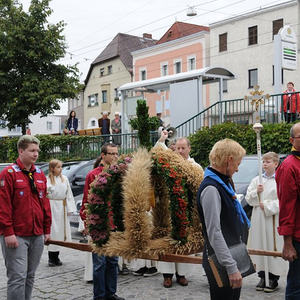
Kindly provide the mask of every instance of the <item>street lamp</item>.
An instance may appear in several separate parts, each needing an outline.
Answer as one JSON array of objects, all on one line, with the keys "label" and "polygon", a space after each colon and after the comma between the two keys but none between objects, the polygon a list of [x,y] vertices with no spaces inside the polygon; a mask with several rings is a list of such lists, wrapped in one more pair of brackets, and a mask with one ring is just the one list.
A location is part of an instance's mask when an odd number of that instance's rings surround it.
[{"label": "street lamp", "polygon": [[187,16],[192,17],[192,16],[196,16],[197,14],[197,13],[194,6],[189,6],[187,10]]}]

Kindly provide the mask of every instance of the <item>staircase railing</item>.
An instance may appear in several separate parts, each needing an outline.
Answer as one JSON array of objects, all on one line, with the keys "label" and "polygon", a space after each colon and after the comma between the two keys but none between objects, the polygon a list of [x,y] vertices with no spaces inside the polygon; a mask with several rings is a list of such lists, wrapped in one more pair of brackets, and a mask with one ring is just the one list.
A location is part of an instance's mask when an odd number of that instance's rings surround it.
[{"label": "staircase railing", "polygon": [[[176,127],[178,137],[187,136],[204,127],[208,127],[230,121],[240,124],[250,124],[254,123],[254,117],[255,107],[251,104],[251,100],[237,99],[232,100],[227,100],[216,102],[207,108]],[[273,94],[259,107],[259,114],[262,122],[271,123],[278,123],[285,120],[285,116],[283,106],[283,96],[287,94]],[[300,92],[290,93],[289,95],[294,98],[295,106],[294,112],[300,112]]]}]

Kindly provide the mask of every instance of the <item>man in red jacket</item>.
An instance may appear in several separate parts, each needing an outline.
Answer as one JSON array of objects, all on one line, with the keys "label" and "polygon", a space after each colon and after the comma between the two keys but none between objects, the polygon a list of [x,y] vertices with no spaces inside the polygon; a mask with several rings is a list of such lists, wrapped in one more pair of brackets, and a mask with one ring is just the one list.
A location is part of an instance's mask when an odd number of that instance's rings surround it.
[{"label": "man in red jacket", "polygon": [[300,111],[300,95],[295,93],[294,84],[293,82],[288,82],[287,86],[287,90],[284,91],[283,100],[283,109],[285,121],[288,123],[296,121],[297,117],[297,115]]},{"label": "man in red jacket", "polygon": [[292,155],[290,155],[285,159],[277,170],[275,178],[277,185],[277,192],[279,200],[279,224],[278,231],[284,238],[284,244],[282,254],[283,259],[290,261],[287,279],[286,296],[286,300],[300,299],[300,122],[293,125],[290,132],[290,141],[292,145]]},{"label": "man in red jacket", "polygon": [[[123,300],[125,299],[116,295],[117,286],[118,264],[118,257],[110,257],[101,255],[101,256],[96,253],[92,253],[93,259],[93,288],[94,300]],[[88,173],[85,182],[83,199],[82,206],[80,212],[81,219],[84,221],[86,220],[85,208],[85,203],[87,203],[90,187],[90,185],[95,179],[103,170],[116,163],[118,158],[118,149],[116,145],[107,143],[102,146],[101,151],[101,160],[100,165]],[[109,221],[113,223],[112,219]]]},{"label": "man in red jacket", "polygon": [[27,300],[31,299],[33,285],[35,272],[39,264],[44,247],[44,243],[48,241],[50,235],[51,221],[51,210],[48,198],[46,196],[47,189],[45,176],[41,170],[34,165],[39,155],[39,140],[33,136],[27,135],[23,135],[18,141],[17,145],[19,157],[15,163],[5,168],[0,175],[0,241],[7,271],[8,282],[7,283],[7,300]]}]

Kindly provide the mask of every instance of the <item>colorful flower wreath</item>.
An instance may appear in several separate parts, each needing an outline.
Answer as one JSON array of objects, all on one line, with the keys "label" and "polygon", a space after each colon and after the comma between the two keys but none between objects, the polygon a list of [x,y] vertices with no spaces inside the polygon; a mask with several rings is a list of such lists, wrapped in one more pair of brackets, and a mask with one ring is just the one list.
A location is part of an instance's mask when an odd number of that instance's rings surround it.
[{"label": "colorful flower wreath", "polygon": [[89,233],[95,245],[100,247],[106,243],[109,239],[111,231],[124,231],[123,216],[123,206],[122,185],[121,180],[126,170],[128,165],[131,161],[131,156],[127,156],[119,160],[116,165],[111,166],[96,177],[91,186],[91,190],[88,198],[87,211],[87,217],[86,222]]},{"label": "colorful flower wreath", "polygon": [[172,228],[171,235],[172,238],[184,244],[187,240],[187,230],[192,224],[193,197],[189,190],[185,179],[180,176],[176,169],[169,164],[166,160],[160,157],[158,158],[153,155],[153,163],[152,174],[155,176],[162,176],[169,190],[170,204],[169,208],[170,210]]}]

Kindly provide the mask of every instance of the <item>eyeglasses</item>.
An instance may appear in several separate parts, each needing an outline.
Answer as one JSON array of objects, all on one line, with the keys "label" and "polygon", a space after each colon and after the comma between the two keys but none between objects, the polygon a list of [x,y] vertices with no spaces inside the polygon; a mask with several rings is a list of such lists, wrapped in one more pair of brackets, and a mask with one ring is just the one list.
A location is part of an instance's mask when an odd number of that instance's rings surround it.
[{"label": "eyeglasses", "polygon": [[118,153],[107,152],[106,154],[109,155],[114,155],[118,156]]},{"label": "eyeglasses", "polygon": [[300,136],[296,136],[298,137],[293,137],[291,138],[296,139],[300,138]]}]

